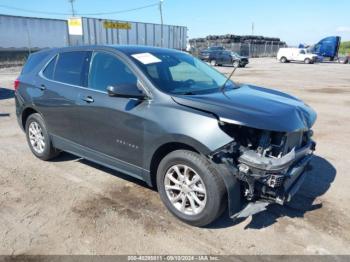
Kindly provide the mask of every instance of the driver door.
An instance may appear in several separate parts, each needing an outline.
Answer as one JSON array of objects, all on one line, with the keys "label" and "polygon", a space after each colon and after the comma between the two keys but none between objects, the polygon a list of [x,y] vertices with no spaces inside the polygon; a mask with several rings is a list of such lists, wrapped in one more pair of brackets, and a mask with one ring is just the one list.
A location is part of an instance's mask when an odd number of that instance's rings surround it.
[{"label": "driver door", "polygon": [[102,52],[94,52],[92,56],[91,60],[86,89],[82,89],[79,95],[80,113],[81,144],[85,147],[102,154],[99,154],[123,166],[126,171],[130,169],[130,173],[135,173],[134,168],[142,166],[143,146],[144,138],[143,134],[144,128],[144,124],[143,115],[147,102],[128,98],[116,97],[112,97],[107,94],[106,88],[110,85],[137,84],[137,78],[127,65],[112,53]]}]

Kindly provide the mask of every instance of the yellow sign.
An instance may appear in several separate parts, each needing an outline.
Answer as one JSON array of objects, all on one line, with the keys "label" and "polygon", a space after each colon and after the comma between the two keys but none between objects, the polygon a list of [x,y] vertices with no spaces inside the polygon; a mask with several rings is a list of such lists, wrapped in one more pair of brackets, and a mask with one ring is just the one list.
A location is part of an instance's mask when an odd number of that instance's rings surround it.
[{"label": "yellow sign", "polygon": [[103,26],[105,27],[103,28],[110,29],[121,29],[130,30],[131,28],[131,24],[127,22],[118,22],[104,21]]},{"label": "yellow sign", "polygon": [[68,21],[68,26],[69,34],[72,35],[81,35],[83,34],[82,25],[82,19],[77,17],[73,17],[75,18],[69,18]]},{"label": "yellow sign", "polygon": [[75,19],[70,19],[68,20],[69,26],[81,26],[81,20],[79,19],[73,18]]}]

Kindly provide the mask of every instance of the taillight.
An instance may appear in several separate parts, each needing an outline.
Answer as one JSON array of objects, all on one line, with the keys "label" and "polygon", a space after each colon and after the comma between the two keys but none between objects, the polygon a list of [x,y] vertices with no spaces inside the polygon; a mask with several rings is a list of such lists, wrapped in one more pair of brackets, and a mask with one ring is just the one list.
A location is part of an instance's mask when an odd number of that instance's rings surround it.
[{"label": "taillight", "polygon": [[20,83],[20,82],[17,78],[14,82],[14,87],[15,91],[17,91],[19,87]]}]

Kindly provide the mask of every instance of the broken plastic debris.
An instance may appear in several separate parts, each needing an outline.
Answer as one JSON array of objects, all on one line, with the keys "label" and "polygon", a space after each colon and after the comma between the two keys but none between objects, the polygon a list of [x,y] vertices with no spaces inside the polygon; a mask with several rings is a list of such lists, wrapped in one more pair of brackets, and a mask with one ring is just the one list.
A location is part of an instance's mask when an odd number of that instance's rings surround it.
[{"label": "broken plastic debris", "polygon": [[245,218],[250,216],[261,212],[266,210],[266,207],[271,203],[264,201],[257,201],[255,202],[251,202],[246,205],[241,211],[231,216],[232,219]]}]

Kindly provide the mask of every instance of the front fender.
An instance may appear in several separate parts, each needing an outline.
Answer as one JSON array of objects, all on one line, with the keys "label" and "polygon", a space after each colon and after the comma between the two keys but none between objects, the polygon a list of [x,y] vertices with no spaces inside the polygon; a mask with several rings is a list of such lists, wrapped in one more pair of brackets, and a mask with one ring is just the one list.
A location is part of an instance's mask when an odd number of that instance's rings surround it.
[{"label": "front fender", "polygon": [[178,105],[174,108],[170,107],[159,107],[155,105],[149,113],[149,119],[144,124],[144,157],[143,161],[145,169],[150,170],[151,160],[157,149],[166,144],[171,143],[179,143],[187,145],[193,148],[200,153],[204,155],[208,155],[219,148],[233,141],[233,139],[219,128],[218,119],[213,115],[208,113],[185,107],[180,107],[184,110],[179,110]]},{"label": "front fender", "polygon": [[157,150],[172,143],[180,143],[191,147],[201,154],[206,156],[212,163],[223,180],[225,184],[227,192],[229,212],[231,215],[239,211],[241,207],[241,197],[240,184],[234,175],[233,170],[225,164],[219,164],[215,163],[210,159],[211,154],[219,149],[224,147],[234,140],[219,127],[218,120],[215,116],[209,113],[182,106],[183,110],[179,110],[178,105],[174,108],[154,105],[151,110],[147,112],[146,117],[150,120],[145,122],[144,131],[144,148],[143,161],[145,170],[151,170],[151,165],[152,159]]}]

